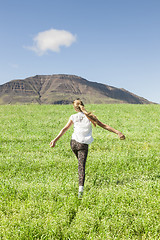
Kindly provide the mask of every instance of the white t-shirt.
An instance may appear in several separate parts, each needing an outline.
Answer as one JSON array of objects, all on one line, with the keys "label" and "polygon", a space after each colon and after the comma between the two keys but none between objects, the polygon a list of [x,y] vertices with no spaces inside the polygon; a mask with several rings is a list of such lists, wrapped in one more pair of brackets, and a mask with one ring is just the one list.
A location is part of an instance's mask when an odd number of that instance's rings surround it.
[{"label": "white t-shirt", "polygon": [[77,113],[72,115],[71,114],[70,120],[72,120],[74,124],[74,133],[72,135],[72,139],[78,141],[76,142],[82,143],[89,144],[93,142],[92,131],[92,125],[91,123],[84,113],[80,112]]}]

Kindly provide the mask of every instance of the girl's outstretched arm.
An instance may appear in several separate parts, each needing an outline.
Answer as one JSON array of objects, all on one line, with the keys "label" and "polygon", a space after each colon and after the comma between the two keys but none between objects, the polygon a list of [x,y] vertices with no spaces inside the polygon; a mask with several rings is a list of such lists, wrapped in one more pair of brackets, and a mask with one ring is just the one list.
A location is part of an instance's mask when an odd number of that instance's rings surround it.
[{"label": "girl's outstretched arm", "polygon": [[53,139],[50,143],[50,147],[55,147],[55,145],[59,138],[61,138],[71,126],[73,124],[72,120],[69,120],[65,127],[62,129],[55,139]]},{"label": "girl's outstretched arm", "polygon": [[106,130],[107,130],[116,134],[117,134],[120,139],[123,140],[125,139],[125,137],[120,131],[116,130],[108,125],[103,123],[98,120],[97,125],[105,129]]}]

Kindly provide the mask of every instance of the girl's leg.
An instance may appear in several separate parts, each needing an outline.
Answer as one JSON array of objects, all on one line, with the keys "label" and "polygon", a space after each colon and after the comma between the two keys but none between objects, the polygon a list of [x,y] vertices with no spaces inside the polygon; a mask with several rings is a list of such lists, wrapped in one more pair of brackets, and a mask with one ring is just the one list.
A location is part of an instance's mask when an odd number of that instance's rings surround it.
[{"label": "girl's leg", "polygon": [[78,153],[77,142],[75,140],[71,140],[70,145],[73,152],[76,156],[78,160]]},{"label": "girl's leg", "polygon": [[78,167],[79,183],[79,192],[78,196],[80,200],[81,199],[83,194],[84,183],[85,179],[85,166],[88,153],[88,146],[87,144],[83,144],[79,143],[74,140],[71,140],[71,148],[74,153],[76,156],[78,160]]},{"label": "girl's leg", "polygon": [[84,186],[85,178],[85,168],[88,151],[88,147],[87,149],[79,150],[78,153],[78,168],[79,182],[79,186]]}]

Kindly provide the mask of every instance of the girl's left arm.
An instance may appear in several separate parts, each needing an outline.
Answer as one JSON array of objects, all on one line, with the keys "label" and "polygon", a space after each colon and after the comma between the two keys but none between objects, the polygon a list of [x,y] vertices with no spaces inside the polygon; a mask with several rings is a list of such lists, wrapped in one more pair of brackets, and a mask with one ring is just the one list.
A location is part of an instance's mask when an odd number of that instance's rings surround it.
[{"label": "girl's left arm", "polygon": [[50,143],[50,147],[55,147],[55,145],[59,138],[61,138],[71,126],[73,124],[72,120],[69,120],[65,127],[62,129],[55,139],[53,139]]},{"label": "girl's left arm", "polygon": [[125,136],[123,135],[124,134],[119,131],[113,128],[108,125],[103,123],[98,120],[98,123],[97,123],[100,127],[104,128],[104,129],[114,133],[117,134],[120,139],[123,140],[125,139]]}]

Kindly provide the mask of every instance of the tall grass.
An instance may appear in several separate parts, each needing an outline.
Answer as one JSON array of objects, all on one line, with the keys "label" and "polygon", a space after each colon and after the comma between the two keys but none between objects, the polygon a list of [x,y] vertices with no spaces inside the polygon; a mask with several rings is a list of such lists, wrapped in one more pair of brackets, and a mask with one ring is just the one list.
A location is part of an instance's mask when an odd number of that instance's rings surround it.
[{"label": "tall grass", "polygon": [[144,239],[148,240],[160,239],[160,130],[160,105],[87,105],[87,109],[94,112],[101,121],[123,132],[126,136],[126,141],[120,141],[116,135],[98,127],[93,129],[94,142],[90,145],[86,168],[86,176],[84,197],[81,201],[77,199],[78,187],[78,163],[70,148],[70,140],[73,129],[69,129],[67,133],[58,141],[54,149],[49,149],[49,143],[59,132],[74,112],[72,106],[38,105],[8,106],[0,106],[1,116],[0,159],[0,239],[7,240],[45,239],[49,240],[54,239],[91,239],[95,240],[104,239]]}]

